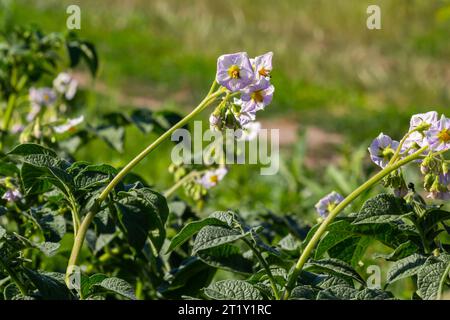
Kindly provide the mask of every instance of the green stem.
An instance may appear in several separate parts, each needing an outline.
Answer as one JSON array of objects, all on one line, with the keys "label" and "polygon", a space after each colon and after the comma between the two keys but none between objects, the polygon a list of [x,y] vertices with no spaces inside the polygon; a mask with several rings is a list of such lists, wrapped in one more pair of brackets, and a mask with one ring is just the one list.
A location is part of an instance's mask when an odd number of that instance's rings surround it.
[{"label": "green stem", "polygon": [[9,97],[7,105],[5,112],[3,116],[2,130],[5,132],[1,133],[0,142],[0,151],[3,147],[4,137],[5,137],[7,130],[8,132],[10,122],[12,117],[13,110],[14,110],[17,98],[16,94],[12,93]]},{"label": "green stem", "polygon": [[76,235],[75,239],[69,260],[66,275],[66,282],[68,283],[70,275],[77,262],[87,232],[89,227],[100,208],[100,204],[104,201],[115,187],[138,163],[167,139],[171,136],[174,131],[182,127],[198,114],[215,101],[215,99],[225,92],[223,88],[220,88],[212,94],[208,94],[192,112],[185,117],[163,134],[147,147],[126,165],[111,181],[105,188],[100,195],[95,204],[90,210],[82,222]]},{"label": "green stem", "polygon": [[163,195],[164,195],[165,198],[169,198],[175,191],[185,183],[186,183],[190,180],[200,175],[204,171],[196,171],[196,170],[189,173],[178,181],[169,189],[165,191]]},{"label": "green stem", "polygon": [[289,277],[283,299],[288,299],[291,291],[292,290],[298,276],[316,245],[326,231],[328,226],[341,211],[360,195],[393,171],[410,162],[419,158],[424,151],[429,147],[425,146],[414,153],[392,164],[387,166],[352,192],[340,203],[333,209],[319,227],[305,248],[298,260],[293,271]]},{"label": "green stem", "polygon": [[275,278],[274,278],[269,266],[262,255],[261,254],[253,245],[249,240],[245,239],[242,240],[250,247],[250,248],[254,253],[260,263],[265,270],[271,284],[272,290],[274,294],[276,300],[280,300],[280,297],[276,284]]}]

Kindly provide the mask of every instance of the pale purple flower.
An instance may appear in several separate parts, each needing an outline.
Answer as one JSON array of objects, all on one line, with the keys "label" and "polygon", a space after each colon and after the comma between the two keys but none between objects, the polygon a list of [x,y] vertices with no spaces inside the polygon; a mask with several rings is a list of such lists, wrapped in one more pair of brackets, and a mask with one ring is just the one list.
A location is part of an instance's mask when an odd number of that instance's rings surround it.
[{"label": "pale purple flower", "polygon": [[273,96],[274,91],[274,87],[267,79],[263,78],[258,82],[253,84],[242,90],[241,100],[243,101],[242,108],[242,112],[255,112],[264,109],[267,105],[271,103]]},{"label": "pale purple flower", "polygon": [[67,119],[66,122],[58,126],[54,126],[53,129],[56,133],[61,133],[59,134],[69,131],[73,131],[76,127],[78,125],[84,121],[84,117],[82,114],[82,116],[75,118],[71,119]]},{"label": "pale purple flower", "polygon": [[256,80],[259,80],[263,78],[270,78],[270,74],[272,70],[272,64],[273,52],[269,52],[250,60],[254,70]]},{"label": "pale purple flower", "polygon": [[394,155],[395,151],[399,145],[399,142],[392,139],[388,136],[382,133],[376,138],[375,138],[368,149],[370,154],[370,156],[373,162],[382,168],[386,167],[393,155]]},{"label": "pale purple flower", "polygon": [[237,110],[233,110],[233,113],[236,119],[237,119],[241,126],[243,126],[255,120],[256,118],[256,111],[251,111],[253,112],[243,110],[243,101],[240,99],[234,98],[234,100],[233,104],[238,107]]},{"label": "pale purple flower", "polygon": [[447,191],[431,191],[427,196],[427,198],[430,198],[436,200],[450,200],[450,193],[447,188]]},{"label": "pale purple flower", "polygon": [[64,95],[67,100],[70,100],[74,97],[77,90],[78,83],[70,74],[66,72],[62,72],[54,79],[53,84],[54,87],[59,93]]},{"label": "pale purple flower", "polygon": [[22,197],[22,196],[21,192],[17,189],[9,189],[3,194],[2,199],[3,199],[9,202],[15,202],[21,199]]},{"label": "pale purple flower", "polygon": [[423,131],[429,128],[433,124],[438,121],[438,113],[435,111],[431,111],[426,113],[413,115],[411,118],[410,123],[410,128],[409,130],[411,131],[419,127],[423,127]]},{"label": "pale purple flower", "polygon": [[224,177],[227,173],[228,172],[226,168],[222,167],[217,169],[207,171],[197,182],[203,186],[204,188],[209,189],[217,185]]},{"label": "pale purple flower", "polygon": [[242,126],[242,130],[241,128],[239,132],[240,134],[237,140],[242,141],[251,141],[258,137],[259,133],[261,129],[261,123],[259,122],[250,122]]},{"label": "pale purple flower", "polygon": [[220,116],[213,114],[211,114],[209,118],[210,128],[212,130],[216,131],[220,130],[221,124],[221,120]]},{"label": "pale purple flower", "polygon": [[331,211],[341,202],[344,200],[344,197],[338,193],[334,191],[333,191],[318,201],[318,202],[315,206],[316,211],[318,212],[321,217],[326,218]]},{"label": "pale purple flower", "polygon": [[11,131],[13,134],[17,134],[22,132],[23,131],[25,127],[23,125],[19,124],[14,124],[11,129]]},{"label": "pale purple flower", "polygon": [[56,94],[54,90],[50,88],[44,87],[42,88],[30,88],[29,93],[29,99],[32,105],[43,106],[48,106],[53,104],[56,100]]},{"label": "pale purple flower", "polygon": [[420,147],[426,146],[427,142],[425,132],[434,124],[438,121],[438,113],[434,111],[431,111],[426,113],[418,114],[412,116],[410,122],[410,126],[409,131],[418,130],[411,133],[406,139],[402,147],[402,151],[405,151],[412,148],[411,152],[415,150],[414,146],[417,145]]},{"label": "pale purple flower", "polygon": [[33,104],[32,103],[30,112],[26,115],[26,119],[28,122],[32,122],[34,120],[41,110],[41,106],[37,104]]},{"label": "pale purple flower", "polygon": [[450,185],[450,172],[444,172],[446,173],[441,173],[439,176],[439,182],[443,185],[447,186]]},{"label": "pale purple flower", "polygon": [[217,63],[217,69],[216,80],[217,82],[231,91],[234,92],[238,91],[244,88],[253,82],[254,78],[254,73],[249,59],[247,53],[243,52],[232,54],[226,54],[219,57]]},{"label": "pale purple flower", "polygon": [[426,133],[426,139],[429,145],[431,150],[436,151],[441,151],[446,150],[450,148],[450,120],[443,115],[442,115],[441,119],[437,122],[432,125],[430,129]]}]

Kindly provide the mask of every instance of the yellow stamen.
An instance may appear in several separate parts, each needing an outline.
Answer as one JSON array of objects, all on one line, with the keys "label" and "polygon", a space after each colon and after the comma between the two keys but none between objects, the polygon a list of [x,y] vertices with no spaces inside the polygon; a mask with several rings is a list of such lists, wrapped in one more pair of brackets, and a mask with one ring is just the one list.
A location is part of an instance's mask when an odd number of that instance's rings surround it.
[{"label": "yellow stamen", "polygon": [[216,184],[218,183],[218,177],[217,175],[213,175],[211,176],[210,177],[210,182]]},{"label": "yellow stamen", "polygon": [[254,91],[251,95],[251,99],[257,102],[263,102],[264,96],[263,98],[262,90],[256,90],[258,91]]},{"label": "yellow stamen", "polygon": [[261,76],[266,77],[269,75],[269,71],[267,70],[263,67],[257,72],[261,75]]},{"label": "yellow stamen", "polygon": [[228,73],[231,78],[236,79],[240,78],[240,69],[237,65],[233,65],[228,69]]},{"label": "yellow stamen", "polygon": [[444,129],[440,131],[437,136],[438,136],[438,138],[441,142],[446,143],[450,141],[450,129]]}]

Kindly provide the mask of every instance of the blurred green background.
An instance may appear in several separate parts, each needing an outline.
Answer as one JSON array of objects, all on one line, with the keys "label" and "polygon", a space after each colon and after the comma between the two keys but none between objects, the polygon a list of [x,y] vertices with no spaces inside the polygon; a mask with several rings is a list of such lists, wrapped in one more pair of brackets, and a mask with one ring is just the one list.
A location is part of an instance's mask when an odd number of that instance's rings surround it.
[{"label": "blurred green background", "polygon": [[[100,59],[100,73],[93,81],[86,70],[77,71],[76,77],[87,90],[87,105],[83,110],[88,122],[96,120],[97,114],[137,107],[174,110],[185,115],[205,95],[214,77],[217,57],[224,53],[247,51],[251,57],[270,51],[274,52],[273,82],[276,89],[273,103],[257,116],[265,128],[281,129],[281,165],[279,173],[273,176],[261,176],[257,166],[234,165],[223,183],[213,189],[203,212],[229,208],[247,214],[255,214],[268,210],[281,214],[291,214],[311,222],[316,219],[313,206],[319,198],[332,190],[347,194],[378,169],[368,160],[367,145],[381,131],[398,139],[407,130],[411,114],[433,110],[446,113],[450,98],[450,1],[414,0],[287,0],[283,1],[139,0],[78,1],[72,0],[18,0],[12,1],[0,0],[0,19],[4,25],[36,25],[46,32],[58,31],[66,32],[67,7],[74,3],[81,7],[81,28],[78,35],[96,44]],[[145,146],[155,139],[156,135],[145,135],[129,127],[123,155],[111,150],[100,141],[91,142],[78,152],[77,159],[122,166]],[[136,170],[159,190],[168,189],[174,181],[166,169],[170,163],[171,143],[166,144],[142,162]],[[367,30],[367,6],[375,3],[381,7],[382,30]],[[407,176],[409,181],[420,183],[417,171],[412,170]],[[412,290],[410,282],[399,284],[399,289],[406,298],[405,289]],[[370,194],[366,194],[353,205],[357,208]],[[208,120],[207,110],[199,119]]]},{"label": "blurred green background", "polygon": [[[280,173],[275,176],[260,176],[258,168],[253,166],[234,166],[225,182],[211,192],[211,199],[205,210],[231,208],[247,212],[269,209],[281,214],[290,213],[313,217],[312,205],[324,194],[334,189],[346,194],[376,168],[368,162],[366,149],[372,138],[382,131],[398,139],[407,128],[411,114],[432,109],[445,112],[450,100],[450,40],[450,1],[410,0],[392,0],[376,1],[354,0],[217,1],[123,0],[95,1],[56,0],[37,1],[27,0],[3,1],[0,16],[5,24],[36,24],[45,31],[66,31],[67,6],[75,3],[81,7],[81,28],[78,35],[93,42],[97,47],[101,64],[98,78],[94,81],[83,70],[76,75],[84,87],[95,90],[89,94],[86,112],[93,119],[97,114],[132,107],[175,110],[185,114],[204,96],[215,74],[216,58],[223,53],[247,51],[251,57],[271,50],[275,53],[273,79],[276,90],[273,104],[258,115],[265,128],[281,129],[282,163]],[[76,158],[96,162],[105,162],[117,166],[123,165],[156,136],[142,134],[129,128],[124,154],[118,154],[97,141],[82,148]],[[164,147],[144,161],[137,170],[161,191],[171,186],[172,178],[167,172],[171,146],[168,142]],[[375,3],[381,7],[382,30],[367,30],[367,6]],[[206,120],[208,116],[206,111],[201,119]]]}]

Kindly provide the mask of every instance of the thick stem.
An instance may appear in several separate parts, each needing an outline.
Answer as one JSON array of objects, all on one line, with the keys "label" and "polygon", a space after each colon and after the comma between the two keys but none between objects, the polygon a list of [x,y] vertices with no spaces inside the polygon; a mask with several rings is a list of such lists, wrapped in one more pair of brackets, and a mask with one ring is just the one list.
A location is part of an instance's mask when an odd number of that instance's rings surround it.
[{"label": "thick stem", "polygon": [[109,194],[122,179],[143,159],[163,142],[170,137],[173,132],[186,124],[194,117],[201,112],[212,103],[225,91],[221,88],[211,94],[208,94],[198,106],[189,114],[172,127],[158,138],[127,164],[113,179],[104,189],[97,200],[96,204],[88,213],[81,224],[76,235],[66,271],[66,283],[69,283],[71,273],[76,265],[88,229],[100,207],[101,203],[107,198]]},{"label": "thick stem", "polygon": [[322,223],[306,246],[298,260],[295,267],[290,276],[286,285],[286,288],[283,299],[288,299],[291,291],[292,290],[298,276],[316,245],[326,231],[328,226],[341,211],[360,195],[389,174],[404,165],[420,157],[423,152],[429,147],[425,146],[414,153],[395,163],[387,166],[352,192],[340,203],[331,211],[327,217]]}]

